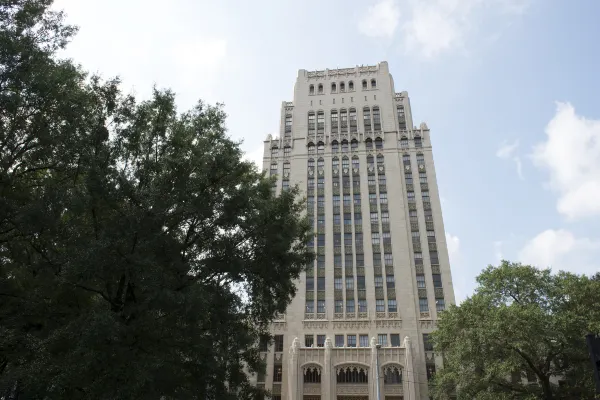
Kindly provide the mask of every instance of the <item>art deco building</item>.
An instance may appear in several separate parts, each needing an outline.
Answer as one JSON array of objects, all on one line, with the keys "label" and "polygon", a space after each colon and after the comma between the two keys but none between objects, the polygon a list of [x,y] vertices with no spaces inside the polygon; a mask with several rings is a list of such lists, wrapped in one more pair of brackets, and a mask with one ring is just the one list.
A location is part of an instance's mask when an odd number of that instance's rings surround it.
[{"label": "art deco building", "polygon": [[309,218],[313,223],[316,260],[298,280],[298,293],[285,314],[273,324],[274,344],[260,346],[267,361],[267,373],[256,377],[258,384],[272,390],[275,399],[294,400],[362,400],[377,398],[391,400],[428,399],[428,381],[440,366],[441,356],[433,354],[428,338],[440,314],[454,299],[452,282],[429,131],[425,123],[414,127],[408,92],[397,92],[386,61],[377,65],[315,71],[300,70],[295,84],[293,102],[282,102],[279,137],[268,136],[264,144],[264,168],[277,177],[276,192],[299,185],[307,196]]}]

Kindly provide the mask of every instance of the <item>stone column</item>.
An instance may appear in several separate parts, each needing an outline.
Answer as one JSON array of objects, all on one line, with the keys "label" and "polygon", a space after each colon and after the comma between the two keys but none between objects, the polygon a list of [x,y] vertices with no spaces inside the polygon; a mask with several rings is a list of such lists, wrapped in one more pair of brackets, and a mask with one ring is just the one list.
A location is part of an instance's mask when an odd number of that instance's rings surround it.
[{"label": "stone column", "polygon": [[329,337],[327,337],[324,344],[324,362],[321,379],[321,398],[328,400],[332,398],[331,394],[332,382],[332,363],[331,361],[332,343]]},{"label": "stone column", "polygon": [[376,346],[377,345],[376,338],[372,337],[370,342],[371,352],[371,360],[370,367],[369,380],[371,383],[369,386],[369,399],[377,399],[376,395],[377,393],[377,378],[378,380],[377,373],[377,352],[378,350]]},{"label": "stone column", "polygon": [[403,378],[404,400],[416,400],[416,384],[415,386],[416,378],[415,367],[413,362],[412,347],[410,339],[407,335],[403,342],[403,346],[405,350],[405,358],[404,365]]},{"label": "stone column", "polygon": [[297,336],[293,341],[289,351],[288,379],[288,400],[297,400],[298,384],[298,370],[297,361],[298,355],[299,341]]}]

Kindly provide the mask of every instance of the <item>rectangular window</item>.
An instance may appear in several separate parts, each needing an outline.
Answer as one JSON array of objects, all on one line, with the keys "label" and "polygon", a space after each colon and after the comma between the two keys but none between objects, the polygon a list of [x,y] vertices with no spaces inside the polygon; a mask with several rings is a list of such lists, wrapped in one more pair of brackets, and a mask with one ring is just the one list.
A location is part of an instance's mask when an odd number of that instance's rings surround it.
[{"label": "rectangular window", "polygon": [[385,300],[383,299],[376,299],[376,312],[385,312]]},{"label": "rectangular window", "polygon": [[387,334],[378,334],[378,344],[379,344],[383,347],[387,347]]},{"label": "rectangular window", "polygon": [[358,311],[361,312],[367,312],[367,301],[365,300],[359,300],[358,303]]},{"label": "rectangular window", "polygon": [[280,364],[275,364],[273,370],[273,382],[282,382],[282,365]]},{"label": "rectangular window", "polygon": [[356,335],[347,335],[347,347],[356,347]]},{"label": "rectangular window", "polygon": [[400,335],[398,334],[390,334],[390,339],[392,348],[393,347],[400,347]]},{"label": "rectangular window", "polygon": [[382,223],[389,223],[389,213],[387,212],[382,212],[381,215],[381,219]]},{"label": "rectangular window", "polygon": [[342,267],[342,259],[341,255],[337,254],[339,255],[334,255],[334,267]]},{"label": "rectangular window", "polygon": [[357,289],[362,290],[366,289],[365,278],[364,276],[357,276]]},{"label": "rectangular window", "polygon": [[313,347],[314,343],[314,335],[305,335],[305,347],[309,348]]},{"label": "rectangular window", "polygon": [[380,237],[379,233],[372,233],[372,244],[375,245],[379,245],[380,243]]},{"label": "rectangular window", "polygon": [[369,347],[369,340],[368,335],[360,335],[359,338],[359,347]]},{"label": "rectangular window", "polygon": [[351,253],[346,253],[345,258],[345,267],[348,268],[352,268],[353,266],[353,258]]},{"label": "rectangular window", "polygon": [[420,312],[427,312],[429,311],[428,302],[427,298],[420,298],[419,301]]},{"label": "rectangular window", "polygon": [[379,175],[378,178],[379,185],[386,185],[386,176],[384,175]]},{"label": "rectangular window", "polygon": [[384,265],[387,266],[392,266],[393,264],[393,258],[391,253],[385,253],[384,256]]},{"label": "rectangular window", "polygon": [[312,277],[307,277],[306,280],[306,289],[307,291],[311,291],[314,290],[314,278]]},{"label": "rectangular window", "polygon": [[346,225],[347,226],[352,224],[351,214],[349,213],[345,213],[344,216],[344,225]]},{"label": "rectangular window", "polygon": [[352,204],[351,201],[351,196],[349,195],[344,195],[343,198],[343,205],[346,206],[350,206]]},{"label": "rectangular window", "polygon": [[325,200],[324,196],[318,196],[317,199],[317,206],[320,207],[324,207],[325,205]]},{"label": "rectangular window", "polygon": [[338,313],[342,313],[343,311],[343,301],[341,300],[336,300],[335,303],[335,312]]},{"label": "rectangular window", "polygon": [[318,178],[317,183],[317,188],[320,189],[324,189],[325,185],[325,179],[323,178]]},{"label": "rectangular window", "polygon": [[431,338],[429,334],[423,334],[423,338],[424,350],[427,351],[433,351],[433,344]]},{"label": "rectangular window", "polygon": [[354,281],[353,277],[346,277],[346,289],[353,290],[354,288]]},{"label": "rectangular window", "polygon": [[308,314],[314,313],[314,301],[312,300],[307,300],[306,303],[306,308],[305,306],[306,313],[310,313]]},{"label": "rectangular window", "polygon": [[275,335],[274,338],[274,348],[275,352],[283,352],[284,344],[284,336],[282,335]]},{"label": "rectangular window", "polygon": [[432,274],[433,284],[435,288],[441,288],[442,286],[441,274]]},{"label": "rectangular window", "polygon": [[289,181],[285,180],[283,181],[282,182],[282,190],[288,190],[289,188]]},{"label": "rectangular window", "polygon": [[333,198],[333,206],[335,207],[339,207],[340,205],[340,196],[338,195],[334,195]]},{"label": "rectangular window", "polygon": [[405,174],[406,185],[407,184],[413,184],[413,181],[412,174]]},{"label": "rectangular window", "polygon": [[325,215],[323,214],[319,214],[317,217],[317,225],[320,226],[324,226],[325,224]]},{"label": "rectangular window", "polygon": [[340,214],[334,214],[333,217],[333,223],[334,225],[338,225],[341,224],[341,218]]},{"label": "rectangular window", "polygon": [[381,254],[379,253],[374,253],[373,256],[373,266],[381,266]]},{"label": "rectangular window", "polygon": [[374,175],[370,175],[368,178],[368,185],[373,186],[376,184],[376,180]]},{"label": "rectangular window", "polygon": [[317,258],[317,266],[320,270],[321,269],[325,268],[325,255],[319,255]]},{"label": "rectangular window", "polygon": [[335,335],[335,346],[338,347],[343,347],[344,345],[344,335]]},{"label": "rectangular window", "polygon": [[383,277],[381,276],[375,276],[374,280],[375,282],[375,287],[378,288],[382,288],[383,286]]},{"label": "rectangular window", "polygon": [[269,341],[268,337],[264,336],[261,336],[259,342],[259,351],[262,352],[266,352],[268,351]]},{"label": "rectangular window", "polygon": [[372,204],[377,204],[377,195],[375,194],[369,194],[369,203]]},{"label": "rectangular window", "polygon": [[[364,254],[356,254],[356,263],[357,267],[360,267],[364,266]],[[362,239],[361,241],[361,246],[362,244]]]},{"label": "rectangular window", "polygon": [[427,191],[422,191],[422,196],[423,200],[428,201],[429,201],[429,192]]},{"label": "rectangular window", "polygon": [[325,311],[325,302],[324,300],[321,300],[317,301],[317,312],[320,313],[324,313]]},{"label": "rectangular window", "polygon": [[342,240],[341,235],[340,233],[336,233],[333,235],[334,239],[334,246],[339,247],[337,246],[341,246],[342,242],[340,241]]},{"label": "rectangular window", "polygon": [[408,193],[407,191],[407,196],[409,201],[414,201],[415,199],[415,192],[411,191],[409,191]]},{"label": "rectangular window", "polygon": [[326,341],[326,335],[317,335],[317,347],[324,347],[325,339]]},{"label": "rectangular window", "polygon": [[314,179],[308,179],[308,182],[307,183],[308,189],[314,189]]},{"label": "rectangular window", "polygon": [[417,287],[420,288],[424,288],[426,287],[425,280],[425,276],[423,275],[418,275],[416,276],[417,282]]},{"label": "rectangular window", "polygon": [[352,246],[352,233],[344,233],[344,245],[347,246]]},{"label": "rectangular window", "polygon": [[354,300],[346,300],[346,312],[349,313],[354,313],[355,311],[355,307]]},{"label": "rectangular window", "polygon": [[361,247],[363,243],[363,234],[361,233],[355,233],[355,242],[357,247]]},{"label": "rectangular window", "polygon": [[361,205],[361,199],[360,194],[354,194],[354,205]]},{"label": "rectangular window", "polygon": [[325,277],[320,277],[318,278],[317,279],[317,290],[322,291],[320,290],[325,290]]},{"label": "rectangular window", "polygon": [[371,223],[378,223],[378,213],[376,212],[372,213],[370,213],[370,219]]},{"label": "rectangular window", "polygon": [[337,290],[341,290],[343,289],[342,278],[334,278],[334,289]]},{"label": "rectangular window", "polygon": [[362,217],[361,213],[355,213],[354,216],[355,225],[362,225]]},{"label": "rectangular window", "polygon": [[387,288],[394,288],[395,286],[395,280],[393,275],[387,275],[386,278],[386,284]]},{"label": "rectangular window", "polygon": [[443,299],[436,299],[436,311],[439,312],[445,311],[445,300]]},{"label": "rectangular window", "polygon": [[397,304],[395,299],[392,299],[388,300],[388,312],[397,312]]},{"label": "rectangular window", "polygon": [[318,234],[317,237],[317,246],[321,246],[319,247],[325,246],[325,234]]},{"label": "rectangular window", "polygon": [[381,204],[386,204],[388,203],[387,194],[388,193],[380,193],[379,198]]}]

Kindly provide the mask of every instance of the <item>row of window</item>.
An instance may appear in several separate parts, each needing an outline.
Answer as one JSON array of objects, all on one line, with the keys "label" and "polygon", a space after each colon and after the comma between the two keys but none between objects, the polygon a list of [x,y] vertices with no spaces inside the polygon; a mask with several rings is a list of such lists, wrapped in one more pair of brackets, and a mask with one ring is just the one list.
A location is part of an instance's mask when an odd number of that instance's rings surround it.
[{"label": "row of window", "polygon": [[[354,107],[349,109],[339,109],[339,115],[337,109],[330,110],[330,123],[331,133],[335,134],[339,132],[344,133],[355,133],[358,131],[357,112]],[[379,107],[375,106],[371,108],[366,106],[363,109],[363,125],[365,132],[377,131],[381,131],[381,115]],[[324,134],[325,130],[325,112],[321,110],[316,112],[312,111],[308,111],[308,134],[314,134],[316,129],[317,134]]]},{"label": "row of window", "polygon": [[[339,83],[333,82],[330,87],[331,89],[331,93],[338,93],[338,88],[340,93],[346,92],[346,82],[340,82],[338,87],[338,84]],[[321,83],[316,86],[316,94],[324,94],[324,85]],[[371,79],[370,84],[370,89],[377,89],[377,82],[375,79]],[[362,89],[366,91],[369,87],[369,83],[366,79],[362,81]],[[314,96],[315,92],[315,84],[310,84],[309,87],[309,94]],[[354,82],[349,80],[348,85],[348,91],[354,91]]]}]

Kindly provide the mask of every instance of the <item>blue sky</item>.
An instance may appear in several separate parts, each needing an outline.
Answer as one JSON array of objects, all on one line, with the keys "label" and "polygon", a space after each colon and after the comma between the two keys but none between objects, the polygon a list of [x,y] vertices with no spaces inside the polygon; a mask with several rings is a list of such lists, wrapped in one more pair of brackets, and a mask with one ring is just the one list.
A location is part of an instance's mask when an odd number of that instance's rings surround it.
[{"label": "blue sky", "polygon": [[252,160],[262,159],[262,139],[278,130],[281,100],[291,101],[297,70],[344,67],[388,61],[398,91],[409,91],[415,124],[426,121],[431,131],[457,301],[473,293],[476,275],[489,264],[496,264],[502,258],[581,273],[600,271],[600,133],[600,74],[600,27],[597,23],[600,5],[597,0],[487,0],[263,1],[135,0],[57,0],[54,7],[66,10],[69,21],[80,26],[80,33],[65,52],[89,70],[108,76],[121,75],[125,89],[147,98],[154,84],[176,90],[181,110],[191,107],[197,99],[225,103],[231,136],[244,140],[244,148]]}]

